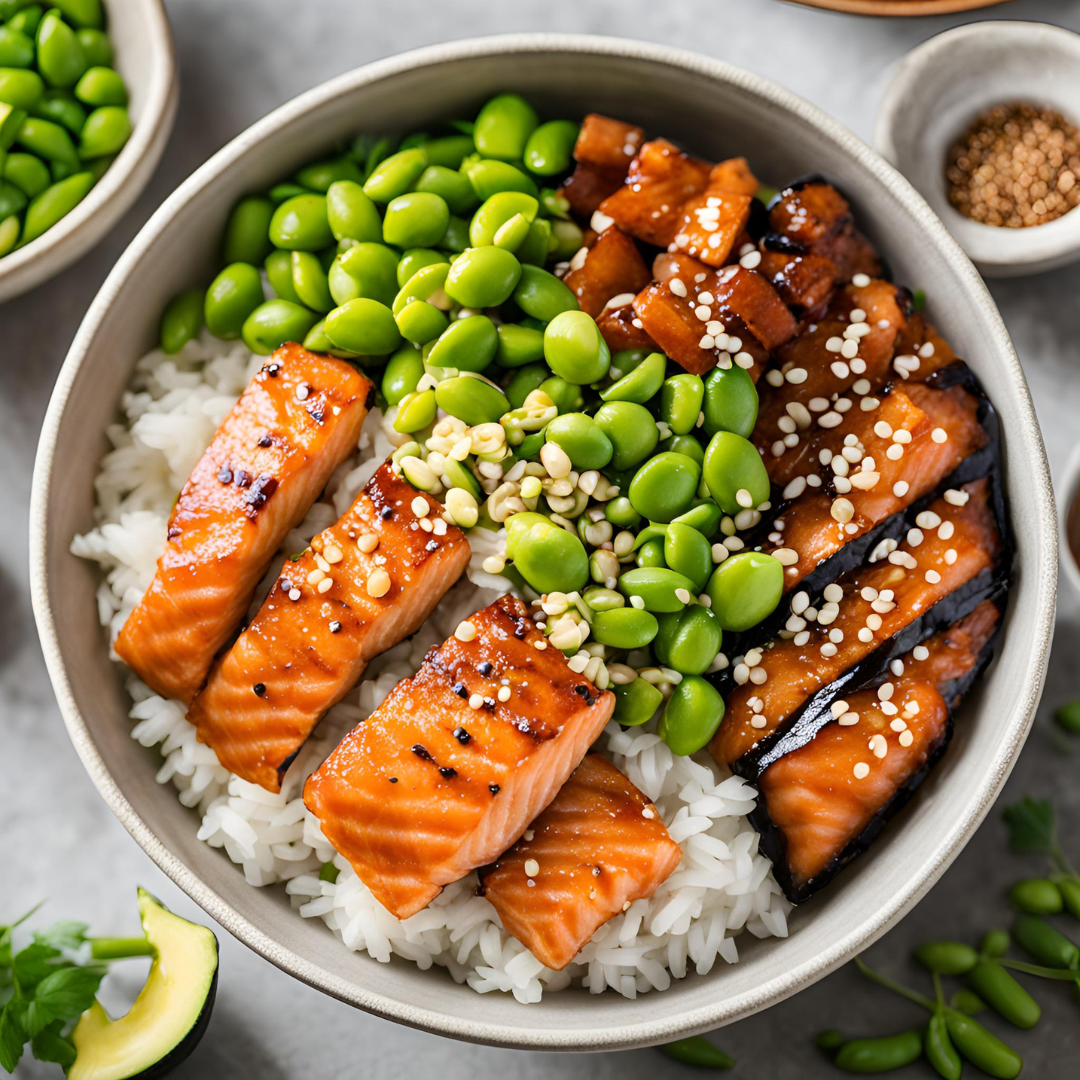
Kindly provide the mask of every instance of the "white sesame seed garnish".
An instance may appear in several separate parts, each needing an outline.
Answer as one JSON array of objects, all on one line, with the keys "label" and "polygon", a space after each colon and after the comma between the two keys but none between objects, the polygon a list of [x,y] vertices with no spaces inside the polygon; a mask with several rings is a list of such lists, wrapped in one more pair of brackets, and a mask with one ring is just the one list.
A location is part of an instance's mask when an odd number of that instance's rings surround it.
[{"label": "white sesame seed garnish", "polygon": [[426,517],[430,510],[430,504],[421,496],[415,496],[411,503],[411,509],[413,514],[417,517],[421,518]]},{"label": "white sesame seed garnish", "polygon": [[843,599],[844,593],[843,589],[838,583],[831,583],[824,588],[823,596],[826,601],[833,603],[838,603]]},{"label": "white sesame seed garnish", "polygon": [[837,723],[841,726],[852,726],[858,722],[859,718],[859,714],[852,711],[845,711],[837,717]]},{"label": "white sesame seed garnish", "polygon": [[858,631],[857,636],[860,642],[866,644],[873,641],[874,635],[872,631],[867,627],[863,627]]},{"label": "white sesame seed garnish", "polygon": [[299,589],[295,587],[289,590],[288,594],[289,600],[296,601],[300,599],[301,593]]},{"label": "white sesame seed garnish", "polygon": [[536,859],[527,859],[524,864],[525,873],[530,877],[535,877],[539,872],[539,865]]},{"label": "white sesame seed garnish", "polygon": [[467,620],[460,622],[453,635],[459,640],[463,642],[469,642],[475,639],[477,633],[475,625]]},{"label": "white sesame seed garnish", "polygon": [[389,591],[391,583],[390,577],[386,570],[381,567],[377,567],[369,576],[366,583],[367,590],[370,596],[374,598],[379,598],[385,595]]},{"label": "white sesame seed garnish", "polygon": [[841,497],[834,500],[831,505],[830,512],[833,519],[843,524],[845,524],[853,519],[855,510],[853,504],[846,498]]},{"label": "white sesame seed garnish", "polygon": [[907,481],[899,480],[893,486],[893,493],[898,499],[906,496],[909,490],[909,485]]},{"label": "white sesame seed garnish", "polygon": [[326,593],[333,585],[333,579],[330,577],[326,577],[318,583],[317,589],[320,594]]},{"label": "white sesame seed garnish", "polygon": [[341,562],[344,556],[342,550],[335,545],[331,544],[324,547],[323,556],[328,564],[335,564]]},{"label": "white sesame seed garnish", "polygon": [[879,733],[871,737],[869,741],[869,747],[877,758],[882,759],[887,755],[888,747],[887,741],[883,735]]},{"label": "white sesame seed garnish", "polygon": [[686,588],[677,588],[675,591],[676,598],[683,604],[689,604],[691,600],[691,594]]},{"label": "white sesame seed garnish", "polygon": [[296,387],[295,394],[296,398],[302,401],[307,399],[310,394],[310,388],[306,383],[301,383]]},{"label": "white sesame seed garnish", "polygon": [[364,553],[371,553],[379,546],[379,535],[372,533],[366,533],[358,537],[356,543],[360,551]]},{"label": "white sesame seed garnish", "polygon": [[932,440],[936,443],[941,444],[945,443],[948,439],[948,433],[943,428],[937,427],[932,431],[931,436]]},{"label": "white sesame seed garnish", "polygon": [[957,562],[958,554],[954,547],[946,550],[944,556],[944,560],[947,565],[953,565]]},{"label": "white sesame seed garnish", "polygon": [[839,353],[843,345],[843,339],[838,336],[831,336],[826,342],[825,347],[827,351],[834,353]]},{"label": "white sesame seed garnish", "polygon": [[772,369],[765,374],[766,382],[772,387],[777,388],[783,385],[785,381],[785,375],[777,369]]},{"label": "white sesame seed garnish", "polygon": [[856,779],[863,779],[870,773],[870,766],[864,762],[859,762],[854,766],[853,773]]},{"label": "white sesame seed garnish", "polygon": [[325,572],[320,568],[316,568],[309,572],[306,578],[307,584],[316,585],[325,577]]},{"label": "white sesame seed garnish", "polygon": [[870,277],[864,273],[859,273],[852,276],[852,284],[858,288],[864,288],[870,285],[871,281]]},{"label": "white sesame seed garnish", "polygon": [[912,651],[913,658],[917,661],[925,661],[929,656],[929,650],[923,645],[917,645]]},{"label": "white sesame seed garnish", "polygon": [[509,686],[501,686],[497,692],[497,699],[501,702],[505,702],[509,700],[511,696],[511,691]]},{"label": "white sesame seed garnish", "polygon": [[841,355],[846,359],[850,360],[856,358],[858,351],[858,341],[848,337],[843,343],[841,350]]},{"label": "white sesame seed garnish", "polygon": [[844,379],[848,377],[850,373],[850,370],[847,364],[841,361],[834,361],[830,366],[833,374],[839,379]]},{"label": "white sesame seed garnish", "polygon": [[483,696],[477,692],[469,696],[468,703],[473,710],[478,710],[483,706],[484,700]]},{"label": "white sesame seed garnish", "polygon": [[941,580],[941,574],[935,570],[931,569],[925,572],[925,580],[931,584],[938,584]]},{"label": "white sesame seed garnish", "polygon": [[752,496],[748,490],[744,488],[739,488],[735,495],[736,501],[741,507],[749,509],[754,507],[754,501]]},{"label": "white sesame seed garnish", "polygon": [[969,495],[966,491],[955,489],[949,489],[944,494],[945,501],[951,505],[962,507],[966,505],[969,500]]},{"label": "white sesame seed garnish", "polygon": [[805,382],[808,377],[808,373],[806,369],[801,367],[793,367],[785,373],[785,379],[790,383],[794,385],[799,385]]}]

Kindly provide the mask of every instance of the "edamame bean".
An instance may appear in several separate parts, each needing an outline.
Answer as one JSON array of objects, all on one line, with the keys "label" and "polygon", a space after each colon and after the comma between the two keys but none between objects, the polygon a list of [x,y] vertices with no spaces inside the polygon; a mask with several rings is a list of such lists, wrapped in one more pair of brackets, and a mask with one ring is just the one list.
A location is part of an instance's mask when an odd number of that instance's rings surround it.
[{"label": "edamame bean", "polygon": [[450,269],[448,262],[430,264],[422,267],[415,273],[399,291],[392,304],[395,315],[408,303],[417,299],[426,300],[442,310],[447,310],[453,305],[444,288]]},{"label": "edamame bean", "polygon": [[79,149],[79,153],[82,159],[87,160],[117,153],[123,147],[132,132],[127,109],[119,106],[102,106],[91,112],[82,128]]},{"label": "edamame bean", "polygon": [[423,361],[420,351],[410,344],[403,344],[388,360],[381,382],[381,390],[389,406],[397,405],[407,395],[415,391],[425,372]]},{"label": "edamame bean", "polygon": [[0,102],[19,108],[28,110],[36,107],[43,97],[46,88],[41,77],[36,71],[13,68],[0,68]]},{"label": "edamame bean", "polygon": [[347,181],[358,184],[362,182],[362,174],[355,163],[346,156],[312,163],[300,169],[296,176],[296,180],[302,187],[326,194],[334,182]]},{"label": "edamame bean", "polygon": [[263,286],[258,270],[252,264],[237,262],[225,267],[216,277],[207,291],[204,304],[204,315],[206,326],[213,335],[221,339],[230,340],[240,337],[245,322],[255,309],[264,302]]},{"label": "edamame bean", "polygon": [[768,500],[770,492],[769,475],[758,451],[746,438],[727,431],[721,431],[713,435],[706,450],[703,474],[710,492],[725,513],[734,515],[743,509],[754,508]]},{"label": "edamame bean", "polygon": [[442,198],[452,214],[465,214],[477,206],[477,198],[468,178],[455,169],[431,164],[421,175],[416,183],[415,190],[419,192],[426,192],[435,194]]},{"label": "edamame bean", "polygon": [[63,14],[66,19],[75,26],[81,28],[101,28],[103,24],[103,16],[101,4],[101,0],[50,0],[50,4]]},{"label": "edamame bean", "polygon": [[653,642],[653,650],[660,663],[685,675],[703,675],[707,671],[719,652],[722,644],[722,631],[716,616],[706,607],[697,604],[686,607],[683,611],[660,615],[658,631]]},{"label": "edamame bean", "polygon": [[319,251],[331,245],[335,239],[327,218],[327,198],[322,194],[306,193],[288,198],[275,209],[270,222],[269,237],[276,247],[291,250]]},{"label": "edamame bean", "polygon": [[917,1060],[922,1054],[922,1037],[919,1031],[907,1031],[900,1034],[876,1038],[853,1040],[844,1044],[837,1053],[834,1063],[841,1071],[864,1074],[881,1073],[901,1068]]},{"label": "edamame bean", "polygon": [[426,152],[430,166],[437,166],[452,169],[459,169],[465,157],[474,152],[475,148],[471,135],[452,135],[429,140],[421,144],[421,148]]},{"label": "edamame bean", "polygon": [[523,242],[515,250],[515,255],[523,265],[528,264],[541,267],[547,262],[551,247],[551,223],[546,220],[538,218],[532,222]]},{"label": "edamame bean", "polygon": [[616,649],[627,650],[642,648],[650,643],[656,635],[658,625],[656,617],[648,611],[636,609],[632,607],[624,607],[616,609],[599,612],[594,616],[591,626],[591,637],[602,644]]},{"label": "edamame bean", "polygon": [[666,1055],[674,1060],[688,1065],[713,1069],[729,1069],[735,1066],[735,1061],[717,1046],[700,1036],[691,1036],[661,1046],[660,1050]]},{"label": "edamame bean", "polygon": [[272,246],[269,236],[269,226],[275,208],[268,198],[258,196],[249,196],[240,200],[233,209],[226,225],[222,259],[227,264],[242,262],[258,265],[271,253]]},{"label": "edamame bean", "polygon": [[979,956],[976,950],[964,943],[952,941],[935,941],[925,943],[916,948],[915,957],[927,969],[938,974],[952,976],[965,974],[973,969],[979,962]]},{"label": "edamame bean", "polygon": [[438,249],[453,253],[463,253],[468,247],[468,222],[456,215],[451,214],[444,235],[438,243]]},{"label": "edamame bean", "polygon": [[36,116],[58,123],[74,136],[78,136],[84,129],[87,118],[87,113],[67,89],[47,89],[32,113]]},{"label": "edamame bean", "polygon": [[552,176],[563,174],[570,168],[574,146],[580,129],[578,124],[568,120],[555,120],[540,125],[531,133],[525,146],[523,157],[525,164],[530,171],[539,175]]},{"label": "edamame bean", "polygon": [[17,132],[15,141],[25,148],[50,162],[58,162],[73,169],[79,169],[79,158],[69,134],[63,127],[52,121],[31,116],[24,119]]},{"label": "edamame bean", "polygon": [[686,456],[665,451],[649,459],[639,468],[630,482],[628,495],[635,510],[650,521],[666,523],[688,510],[696,494],[701,471],[696,462]]},{"label": "edamame bean", "polygon": [[530,136],[537,127],[538,118],[534,109],[525,99],[516,94],[506,93],[497,96],[486,103],[478,114],[473,131],[473,138],[477,151],[487,157],[510,162],[521,160]]},{"label": "edamame bean", "polygon": [[962,1059],[950,1040],[943,1010],[939,1007],[931,1016],[923,1041],[923,1049],[928,1062],[944,1080],[960,1080],[963,1067]]},{"label": "edamame bean", "polygon": [[549,253],[557,261],[568,260],[584,245],[584,235],[580,227],[573,220],[561,220],[557,219],[551,222],[552,242]]},{"label": "edamame bean", "polygon": [[639,567],[622,574],[618,580],[618,587],[626,596],[640,596],[644,603],[644,609],[656,613],[668,613],[684,610],[688,600],[678,597],[677,592],[685,592],[689,596],[693,596],[693,583],[683,575],[672,570],[658,567]]},{"label": "edamame bean", "polygon": [[440,382],[435,390],[438,406],[446,412],[472,426],[484,423],[497,422],[502,415],[509,410],[509,402],[499,388],[478,374],[467,373]]},{"label": "edamame bean", "polygon": [[428,158],[426,152],[419,148],[401,150],[381,161],[372,171],[364,184],[364,193],[375,202],[386,204],[410,191],[428,166]]},{"label": "edamame bean", "polygon": [[539,210],[539,203],[533,196],[520,192],[500,192],[488,198],[475,212],[469,226],[470,246],[477,247],[494,244],[496,235],[503,226],[520,215],[529,223],[534,221]]},{"label": "edamame bean", "polygon": [[656,732],[675,754],[689,756],[704,748],[712,738],[721,723],[724,713],[724,701],[720,694],[709,682],[697,675],[685,675],[675,688],[666,705]]},{"label": "edamame bean", "polygon": [[597,423],[584,413],[574,412],[559,415],[548,424],[546,430],[546,441],[557,443],[567,454],[577,470],[601,469],[611,460],[613,450],[611,442]]},{"label": "edamame bean", "polygon": [[466,307],[477,309],[499,306],[513,293],[523,272],[521,265],[512,253],[496,247],[471,248],[452,263],[445,281],[445,291],[454,300]]},{"label": "edamame bean", "polygon": [[1013,937],[1020,946],[1042,964],[1046,966],[1080,971],[1080,948],[1062,933],[1038,916],[1022,914],[1016,917],[1013,926]]},{"label": "edamame bean", "polygon": [[450,212],[446,203],[440,196],[430,192],[412,192],[395,197],[387,206],[383,222],[383,235],[386,242],[402,248],[434,246],[442,240],[450,220]]},{"label": "edamame bean", "polygon": [[393,352],[401,343],[401,336],[394,319],[394,314],[388,306],[366,297],[357,297],[332,310],[326,317],[325,332],[336,347],[361,355],[380,356]]},{"label": "edamame bean", "polygon": [[543,431],[538,431],[526,436],[521,443],[514,448],[513,459],[515,463],[520,460],[528,461],[536,458],[542,448],[545,439]]},{"label": "edamame bean", "polygon": [[675,435],[685,435],[694,430],[701,412],[704,393],[704,384],[700,376],[684,373],[667,378],[661,388],[660,416],[669,426]]},{"label": "edamame bean", "polygon": [[662,353],[652,353],[639,363],[629,372],[600,392],[601,398],[606,401],[626,401],[643,405],[655,396],[663,385],[667,359]]},{"label": "edamame bean", "polygon": [[1013,1080],[1021,1071],[1023,1062],[1019,1055],[974,1019],[952,1009],[946,1009],[944,1013],[949,1034],[955,1046],[965,1058],[988,1075],[1003,1080]]},{"label": "edamame bean", "polygon": [[513,292],[514,301],[524,313],[545,323],[550,323],[562,312],[578,310],[578,303],[573,293],[562,281],[539,266],[526,265],[521,268],[520,279]]},{"label": "edamame bean", "polygon": [[1020,911],[1030,915],[1047,915],[1060,913],[1064,906],[1061,891],[1053,881],[1037,878],[1020,881],[1011,888],[1009,895],[1014,906]]},{"label": "edamame bean", "polygon": [[58,12],[50,11],[43,18],[38,28],[36,41],[37,47],[37,69],[50,86],[65,88],[74,86],[87,68],[86,59],[75,31],[66,24]]},{"label": "edamame bean", "polygon": [[579,412],[584,407],[584,397],[579,386],[565,381],[557,376],[551,376],[543,381],[539,388],[549,396],[556,406],[559,413]]},{"label": "edamame bean", "polygon": [[103,66],[94,66],[87,69],[74,87],[74,95],[82,102],[92,107],[105,106],[126,106],[128,102],[127,90],[120,75],[111,68]]},{"label": "edamame bean", "polygon": [[5,180],[0,182],[0,218],[6,219],[8,216],[19,213],[26,207],[28,200],[24,192],[13,184]]},{"label": "edamame bean", "polygon": [[292,265],[291,252],[286,250],[274,249],[266,258],[264,265],[268,280],[277,297],[297,304],[302,303],[292,282]]},{"label": "edamame bean", "polygon": [[632,529],[640,525],[641,517],[634,509],[628,498],[624,496],[618,496],[605,504],[605,518],[612,524],[623,529]]},{"label": "edamame bean", "polygon": [[664,559],[668,567],[688,577],[694,582],[695,594],[702,592],[713,570],[710,543],[701,532],[687,524],[672,522],[667,528],[664,543]]},{"label": "edamame bean", "polygon": [[500,366],[508,368],[515,368],[543,360],[543,333],[532,328],[516,324],[509,323],[498,325],[498,344],[496,359]]},{"label": "edamame bean", "polygon": [[300,185],[293,182],[285,182],[276,185],[271,188],[267,194],[267,196],[276,207],[292,197],[308,194],[307,190]]},{"label": "edamame bean", "polygon": [[594,320],[585,311],[571,311],[560,312],[549,323],[544,333],[544,352],[546,361],[554,373],[567,381],[580,385],[585,385],[596,382],[603,378],[610,366],[610,352]]},{"label": "edamame bean", "polygon": [[1056,882],[1061,893],[1065,910],[1075,918],[1080,918],[1080,881],[1074,878],[1063,878]]},{"label": "edamame bean", "polygon": [[579,591],[585,587],[589,577],[588,558],[580,539],[574,534],[561,528],[540,514],[526,512],[513,515],[507,521],[507,554],[518,571],[532,588],[542,594],[556,591],[567,592]]},{"label": "edamame bean", "polygon": [[657,426],[651,414],[644,407],[628,401],[613,401],[600,406],[595,415],[595,421],[613,444],[612,468],[620,471],[635,468],[647,459],[656,448],[659,435]]},{"label": "edamame bean", "polygon": [[663,538],[656,538],[643,542],[636,552],[637,563],[639,567],[655,567],[666,568],[666,563],[664,557]]},{"label": "edamame bean", "polygon": [[447,328],[448,322],[444,313],[425,301],[417,300],[408,304],[395,317],[399,330],[405,339],[419,345],[424,345],[437,339]]},{"label": "edamame bean", "polygon": [[335,299],[331,295],[326,274],[318,257],[310,252],[293,251],[291,255],[293,286],[296,293],[304,305],[317,312],[325,314],[335,306]]},{"label": "edamame bean", "polygon": [[538,192],[535,182],[526,174],[509,163],[490,159],[483,159],[472,161],[467,160],[463,163],[462,168],[473,187],[478,199],[482,202],[494,194],[504,191],[520,191],[536,197]]},{"label": "edamame bean", "polygon": [[711,608],[717,616],[724,631],[741,632],[757,624],[774,611],[783,592],[783,566],[770,555],[752,551],[738,553],[728,558],[716,568],[706,586],[706,592],[711,600]]},{"label": "edamame bean", "polygon": [[353,299],[367,298],[388,306],[393,304],[398,293],[396,276],[398,257],[392,249],[382,244],[371,242],[364,242],[356,244],[334,259],[328,277],[329,290],[336,304],[343,304]]},{"label": "edamame bean", "polygon": [[497,351],[498,337],[494,323],[485,315],[474,315],[454,322],[437,340],[425,357],[428,367],[454,369],[462,372],[482,372],[490,365]]},{"label": "edamame bean", "polygon": [[20,220],[14,213],[0,220],[0,257],[7,254],[14,248],[18,241],[20,232]]},{"label": "edamame bean", "polygon": [[[11,16],[7,23],[8,27],[26,35],[33,39],[44,13],[40,4],[30,3]],[[10,13],[10,4],[7,12],[0,11],[0,19],[4,18],[6,13]],[[24,0],[18,0],[20,4]]]},{"label": "edamame bean", "polygon": [[513,410],[522,408],[525,400],[532,391],[538,389],[548,376],[546,365],[535,363],[521,368],[516,371],[505,388],[505,392]]},{"label": "edamame bean", "polygon": [[314,352],[322,352],[348,359],[354,355],[335,348],[325,333],[325,317],[316,322],[311,328],[303,340],[302,344],[304,348]]},{"label": "edamame bean", "polygon": [[584,591],[582,598],[591,609],[598,612],[609,611],[626,606],[626,600],[621,594],[614,590],[598,586],[593,586]]},{"label": "edamame bean", "polygon": [[969,986],[982,1000],[1009,1022],[1023,1029],[1029,1029],[1037,1023],[1041,1016],[1041,1010],[1038,1004],[1022,985],[996,959],[986,958],[981,960],[968,976]]},{"label": "edamame bean", "polygon": [[164,310],[160,330],[160,346],[165,353],[170,355],[178,353],[188,341],[196,338],[203,324],[203,315],[204,293],[198,289],[188,289],[173,297]]},{"label": "edamame bean", "polygon": [[333,182],[325,192],[327,221],[332,234],[338,240],[350,239],[359,242],[379,242],[383,239],[381,218],[374,202],[368,197],[360,183],[346,178]]},{"label": "edamame bean", "polygon": [[639,676],[627,684],[614,684],[609,688],[615,695],[613,718],[620,724],[627,727],[642,725],[651,719],[663,702],[663,695],[657,688]]},{"label": "edamame bean", "polygon": [[32,38],[18,30],[13,28],[9,25],[5,26],[0,25],[0,67],[27,68],[33,66],[35,55],[35,46]]},{"label": "edamame bean", "polygon": [[77,205],[89,192],[95,181],[94,175],[89,172],[80,172],[54,184],[32,200],[27,207],[22,230],[22,244],[28,244],[54,225]]},{"label": "edamame bean", "polygon": [[951,1006],[968,1015],[975,1015],[986,1009],[986,1004],[972,991],[966,988],[961,988],[952,995],[950,1002]]},{"label": "edamame bean", "polygon": [[397,266],[396,279],[399,290],[404,287],[413,276],[421,269],[427,266],[439,263],[449,265],[449,260],[445,254],[434,249],[418,248],[414,248],[404,251]]},{"label": "edamame bean", "polygon": [[77,29],[77,37],[82,49],[88,66],[111,66],[113,62],[113,56],[112,47],[107,35],[100,29]]},{"label": "edamame bean", "polygon": [[302,342],[318,318],[308,308],[280,299],[273,299],[262,303],[249,314],[243,325],[241,335],[245,345],[256,355],[268,355],[288,341]]},{"label": "edamame bean", "polygon": [[700,532],[707,538],[711,538],[718,530],[722,516],[720,509],[712,500],[700,500],[697,504],[683,514],[675,518],[672,523],[676,523],[688,525]]},{"label": "edamame bean", "polygon": [[408,395],[400,402],[393,426],[396,431],[403,433],[412,433],[425,429],[434,422],[437,410],[435,390],[418,391]]}]

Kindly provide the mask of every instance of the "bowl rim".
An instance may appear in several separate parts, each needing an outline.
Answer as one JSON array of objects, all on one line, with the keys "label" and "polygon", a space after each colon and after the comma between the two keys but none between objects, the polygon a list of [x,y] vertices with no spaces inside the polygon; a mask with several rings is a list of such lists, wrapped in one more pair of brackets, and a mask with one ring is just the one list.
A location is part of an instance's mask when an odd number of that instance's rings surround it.
[{"label": "bowl rim", "polygon": [[1036,628],[1018,709],[1000,743],[1000,768],[990,771],[974,794],[970,814],[932,849],[922,875],[858,926],[812,958],[740,995],[723,997],[672,1017],[591,1029],[530,1027],[527,1008],[515,1025],[461,1019],[367,990],[356,981],[342,979],[278,943],[227,903],[168,850],[127,801],[110,774],[77,707],[60,650],[47,573],[49,491],[59,428],[74,381],[91,343],[124,281],[150,249],[168,222],[197,193],[278,128],[350,90],[417,68],[510,53],[556,52],[610,56],[671,66],[758,96],[772,106],[789,111],[836,144],[877,179],[926,230],[964,286],[971,302],[999,339],[1005,365],[1016,384],[1025,423],[1033,434],[1037,481],[1032,496],[1035,511],[1048,522],[1056,520],[1047,462],[1020,364],[997,309],[975,268],[914,188],[851,131],[802,98],[764,78],[727,63],[679,48],[619,38],[574,34],[523,34],[473,38],[425,47],[376,61],[330,80],[285,103],[230,141],[176,189],[143,227],[116,264],[86,314],[59,375],[42,428],[32,484],[30,515],[30,568],[32,603],[46,663],[69,736],[101,794],[118,818],[160,868],[228,931],[266,959],[317,989],[379,1016],[442,1035],[490,1045],[539,1050],[614,1050],[650,1045],[744,1018],[784,998],[829,973],[886,932],[926,894],[982,822],[1008,777],[1030,728],[1045,677],[1056,599],[1056,527],[1040,530],[1038,556],[1043,570],[1030,585],[1039,590],[1041,621]]},{"label": "bowl rim", "polygon": [[175,48],[163,0],[119,0],[114,7],[125,15],[115,15],[113,4],[107,4],[106,13],[109,21],[143,18],[148,27],[151,58],[143,110],[130,137],[114,161],[84,199],[51,228],[30,243],[0,259],[0,303],[7,302],[60,273],[102,240],[134,203],[148,183],[164,151],[175,120],[179,94]]},{"label": "bowl rim", "polygon": [[1009,2],[1012,0],[793,0],[804,5],[837,12],[882,17],[913,17],[965,12]]},{"label": "bowl rim", "polygon": [[[948,70],[947,58],[953,51],[980,39],[1005,38],[1011,46],[1018,38],[1028,40],[1057,55],[1067,55],[1080,66],[1080,33],[1054,24],[1032,20],[997,20],[977,21],[939,32],[909,51],[898,63],[879,105],[873,128],[873,143],[887,161],[898,168],[902,165],[895,137],[897,121],[911,106],[912,92],[927,70]],[[948,207],[957,218],[955,236],[970,258],[986,273],[995,276],[1019,275],[1059,267],[1080,258],[1080,214],[1068,213],[1045,225],[1024,229],[1004,229],[970,220]],[[1009,94],[1008,88],[995,74],[986,74],[982,85],[1000,84],[1003,99]]]}]

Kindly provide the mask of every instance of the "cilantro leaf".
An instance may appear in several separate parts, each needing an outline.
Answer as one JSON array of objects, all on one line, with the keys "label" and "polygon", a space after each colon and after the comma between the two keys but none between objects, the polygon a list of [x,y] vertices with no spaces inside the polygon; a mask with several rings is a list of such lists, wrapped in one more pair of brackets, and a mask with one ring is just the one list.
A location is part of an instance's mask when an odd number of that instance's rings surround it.
[{"label": "cilantro leaf", "polygon": [[104,973],[101,968],[81,967],[64,967],[53,972],[39,983],[27,1011],[25,1025],[30,1036],[44,1031],[53,1021],[74,1019],[81,1015],[93,1002]]},{"label": "cilantro leaf", "polygon": [[85,940],[85,933],[88,928],[87,924],[73,920],[61,920],[44,930],[35,932],[33,936],[36,942],[58,950],[66,948],[75,949],[79,948]]},{"label": "cilantro leaf", "polygon": [[60,955],[59,951],[46,945],[35,942],[27,946],[14,956],[12,965],[15,977],[24,992],[28,992],[41,981],[57,969],[55,961]]},{"label": "cilantro leaf", "polygon": [[23,1020],[24,1003],[19,997],[11,999],[0,1013],[0,1066],[9,1073],[13,1072],[22,1055],[26,1036]]},{"label": "cilantro leaf", "polygon": [[1048,799],[1036,800],[1026,796],[1021,802],[1005,808],[1002,815],[1009,830],[1009,848],[1016,853],[1035,853],[1052,854],[1057,847],[1056,836],[1055,813],[1051,803]]},{"label": "cilantro leaf", "polygon": [[71,1040],[60,1035],[64,1025],[63,1021],[56,1021],[32,1038],[31,1047],[34,1056],[38,1061],[58,1063],[66,1070],[73,1064],[76,1056],[75,1048]]}]

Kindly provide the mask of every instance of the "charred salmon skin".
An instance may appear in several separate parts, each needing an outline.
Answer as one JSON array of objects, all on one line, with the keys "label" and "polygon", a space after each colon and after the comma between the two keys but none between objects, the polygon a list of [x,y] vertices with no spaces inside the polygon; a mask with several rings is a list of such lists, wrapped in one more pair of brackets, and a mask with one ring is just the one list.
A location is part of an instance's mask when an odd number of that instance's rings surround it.
[{"label": "charred salmon skin", "polygon": [[126,621],[115,643],[116,652],[154,691],[189,703],[203,684],[215,656],[242,620],[257,584],[288,531],[302,519],[338,465],[355,449],[363,421],[374,400],[374,385],[347,362],[309,352],[293,342],[280,347],[261,368],[223,422],[181,492],[169,519],[166,545],[150,587]]},{"label": "charred salmon skin", "polygon": [[397,918],[405,918],[427,905],[445,885],[490,862],[511,846],[554,796],[598,736],[613,712],[614,697],[575,673],[535,627],[523,603],[507,595],[464,621],[451,638],[430,651],[414,677],[400,681],[370,718],[356,727],[307,781],[303,798],[331,844],[345,857],[378,900]]},{"label": "charred salmon skin", "polygon": [[773,859],[789,898],[799,901],[867,846],[883,820],[917,785],[948,738],[952,688],[976,668],[1001,616],[996,604],[986,601],[960,622],[916,647],[902,662],[901,675],[832,703],[833,720],[808,743],[768,766],[757,783],[762,803],[755,812],[755,824],[776,830],[781,840]]},{"label": "charred salmon skin", "polygon": [[369,661],[415,632],[465,568],[471,551],[462,531],[443,519],[440,503],[410,486],[386,464],[381,466],[337,524],[314,537],[309,550],[285,566],[262,607],[231,649],[214,665],[206,685],[193,702],[187,718],[196,725],[199,739],[213,747],[223,767],[271,791],[278,791],[285,768],[321,718],[356,683]]},{"label": "charred salmon skin", "polygon": [[681,847],[671,838],[654,805],[614,765],[598,754],[588,754],[539,817],[531,824],[520,841],[480,874],[483,893],[496,909],[505,928],[549,968],[560,970],[570,963],[597,929],[635,900],[652,896],[659,885],[675,870],[681,858]]}]

